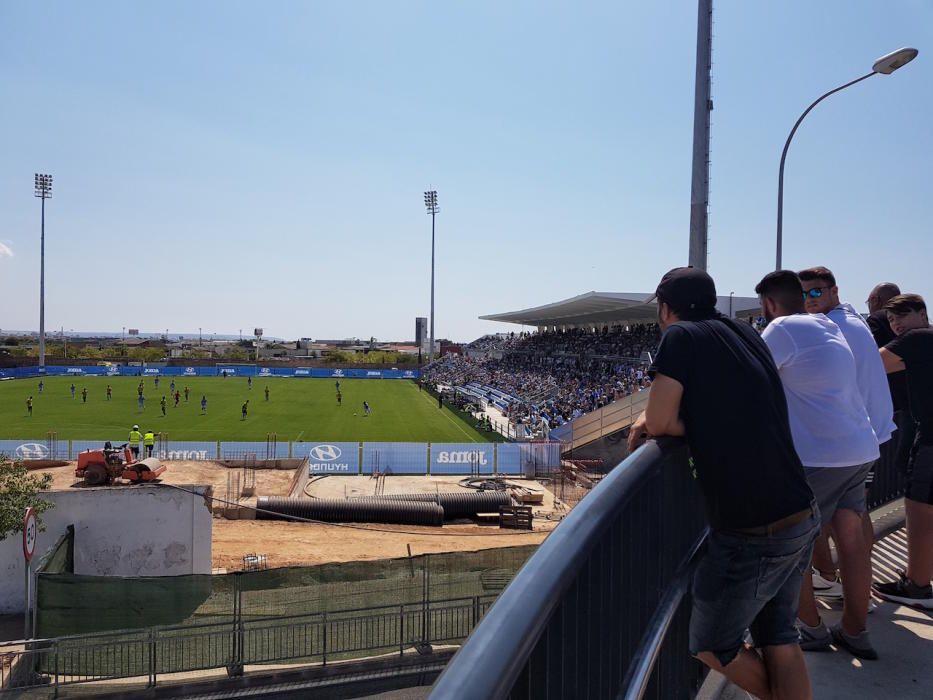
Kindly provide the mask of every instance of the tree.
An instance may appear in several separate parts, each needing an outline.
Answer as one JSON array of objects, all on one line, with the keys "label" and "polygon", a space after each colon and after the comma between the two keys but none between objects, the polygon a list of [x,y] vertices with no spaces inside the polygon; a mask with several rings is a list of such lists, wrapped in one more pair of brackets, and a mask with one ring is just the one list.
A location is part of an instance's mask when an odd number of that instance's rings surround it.
[{"label": "tree", "polygon": [[351,353],[339,350],[335,350],[330,352],[323,358],[324,362],[331,364],[345,364],[350,363],[353,361]]},{"label": "tree", "polygon": [[52,481],[51,475],[47,474],[40,476],[30,474],[21,462],[12,462],[6,457],[0,454],[0,540],[22,531],[24,514],[27,507],[35,509],[41,529],[41,514],[53,507],[52,503],[41,498],[39,491],[48,490]]}]

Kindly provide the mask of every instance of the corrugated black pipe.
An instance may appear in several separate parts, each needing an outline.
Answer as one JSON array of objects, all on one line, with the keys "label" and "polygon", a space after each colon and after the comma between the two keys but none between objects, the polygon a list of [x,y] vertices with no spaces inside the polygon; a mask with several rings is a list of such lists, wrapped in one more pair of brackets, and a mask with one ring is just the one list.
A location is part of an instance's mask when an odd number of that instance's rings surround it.
[{"label": "corrugated black pipe", "polygon": [[355,498],[350,502],[433,502],[439,504],[444,510],[444,516],[446,520],[450,520],[474,516],[479,513],[498,513],[499,507],[510,505],[511,501],[509,494],[504,491],[487,491],[483,492],[447,492],[435,493],[393,494]]},{"label": "corrugated black pipe", "polygon": [[275,514],[287,515],[328,522],[361,522],[395,524],[442,525],[444,518],[444,509],[435,503],[408,501],[366,502],[341,499],[313,499],[286,497],[261,497],[257,499],[257,519],[278,519]]}]

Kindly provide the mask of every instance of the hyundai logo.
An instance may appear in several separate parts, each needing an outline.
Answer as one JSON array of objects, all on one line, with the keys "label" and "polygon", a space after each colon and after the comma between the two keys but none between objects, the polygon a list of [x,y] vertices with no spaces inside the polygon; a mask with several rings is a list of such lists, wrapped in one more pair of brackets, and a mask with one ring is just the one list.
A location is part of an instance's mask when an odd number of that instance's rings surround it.
[{"label": "hyundai logo", "polygon": [[16,459],[23,460],[46,459],[49,457],[49,449],[45,445],[37,443],[24,443],[17,447],[14,454]]},{"label": "hyundai logo", "polygon": [[332,461],[337,459],[341,456],[342,452],[338,446],[327,444],[322,444],[314,447],[310,450],[309,457],[315,461]]}]

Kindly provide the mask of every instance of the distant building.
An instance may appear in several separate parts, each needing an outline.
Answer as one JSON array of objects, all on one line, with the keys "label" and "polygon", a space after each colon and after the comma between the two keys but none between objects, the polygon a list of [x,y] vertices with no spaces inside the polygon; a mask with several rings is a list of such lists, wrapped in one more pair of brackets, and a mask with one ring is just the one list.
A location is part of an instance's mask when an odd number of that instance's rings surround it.
[{"label": "distant building", "polygon": [[415,344],[419,349],[426,350],[429,340],[427,332],[427,317],[416,317],[415,330]]}]

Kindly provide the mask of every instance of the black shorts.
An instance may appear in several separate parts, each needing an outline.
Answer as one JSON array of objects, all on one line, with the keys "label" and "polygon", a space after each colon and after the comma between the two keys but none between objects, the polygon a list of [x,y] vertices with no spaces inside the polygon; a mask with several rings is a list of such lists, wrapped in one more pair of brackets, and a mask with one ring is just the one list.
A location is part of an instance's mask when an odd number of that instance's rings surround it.
[{"label": "black shorts", "polygon": [[916,441],[911,452],[907,470],[907,480],[906,497],[912,500],[933,506],[933,445],[925,444]]}]

